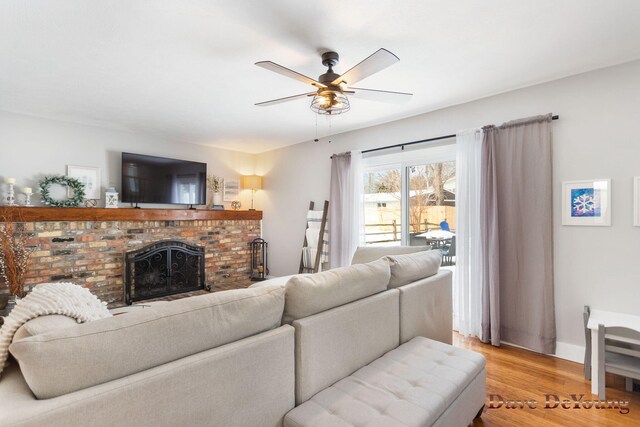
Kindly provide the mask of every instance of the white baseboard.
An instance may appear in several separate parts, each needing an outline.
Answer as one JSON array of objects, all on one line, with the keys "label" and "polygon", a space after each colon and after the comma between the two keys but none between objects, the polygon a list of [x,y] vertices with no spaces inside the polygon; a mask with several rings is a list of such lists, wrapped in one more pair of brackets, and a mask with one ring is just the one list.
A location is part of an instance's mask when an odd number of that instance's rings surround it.
[{"label": "white baseboard", "polygon": [[[550,356],[582,364],[584,363],[584,354],[585,348],[577,345],[556,341],[556,354],[550,354]],[[531,350],[521,346],[511,343],[504,341],[500,342],[510,346],[520,348],[527,350]]]},{"label": "white baseboard", "polygon": [[585,347],[577,345],[556,341],[556,354],[552,356],[559,358],[575,362],[582,364],[584,363]]}]

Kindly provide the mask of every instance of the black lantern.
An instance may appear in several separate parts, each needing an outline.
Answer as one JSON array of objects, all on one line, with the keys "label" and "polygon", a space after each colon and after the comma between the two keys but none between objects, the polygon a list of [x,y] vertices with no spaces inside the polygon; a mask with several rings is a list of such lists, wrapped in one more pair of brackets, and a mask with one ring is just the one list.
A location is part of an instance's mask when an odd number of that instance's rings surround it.
[{"label": "black lantern", "polygon": [[260,281],[265,280],[269,272],[267,265],[267,242],[261,238],[257,238],[250,242],[251,252],[251,281]]}]

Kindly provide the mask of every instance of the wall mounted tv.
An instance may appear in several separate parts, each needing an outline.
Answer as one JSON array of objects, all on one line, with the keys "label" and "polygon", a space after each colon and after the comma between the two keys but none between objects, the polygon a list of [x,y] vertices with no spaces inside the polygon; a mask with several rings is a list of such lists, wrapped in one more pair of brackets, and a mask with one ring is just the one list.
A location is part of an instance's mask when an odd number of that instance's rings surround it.
[{"label": "wall mounted tv", "polygon": [[207,164],[203,163],[174,159],[122,152],[122,202],[127,203],[179,204],[184,205],[206,205],[206,186]]}]

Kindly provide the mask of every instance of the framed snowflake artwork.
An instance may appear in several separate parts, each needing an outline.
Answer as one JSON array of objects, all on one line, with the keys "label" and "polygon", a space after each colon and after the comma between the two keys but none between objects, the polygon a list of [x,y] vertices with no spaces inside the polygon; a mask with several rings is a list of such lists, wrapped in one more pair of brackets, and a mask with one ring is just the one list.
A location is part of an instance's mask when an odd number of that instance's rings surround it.
[{"label": "framed snowflake artwork", "polygon": [[572,181],[564,181],[562,184],[562,224],[567,225],[590,226],[611,226],[611,179],[598,179],[596,180]]}]

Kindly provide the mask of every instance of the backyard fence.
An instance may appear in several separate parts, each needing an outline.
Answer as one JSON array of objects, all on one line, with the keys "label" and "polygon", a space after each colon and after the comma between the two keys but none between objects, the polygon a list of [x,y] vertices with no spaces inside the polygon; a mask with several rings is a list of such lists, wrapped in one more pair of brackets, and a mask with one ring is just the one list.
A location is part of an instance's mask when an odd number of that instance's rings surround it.
[{"label": "backyard fence", "polygon": [[[365,241],[367,244],[382,243],[401,242],[402,230],[401,224],[395,220],[390,223],[380,223],[366,224],[364,225],[365,235]],[[432,230],[440,229],[440,224],[424,222],[420,223],[413,223],[409,225],[411,230],[416,230],[410,234],[412,235],[423,233]]]}]

